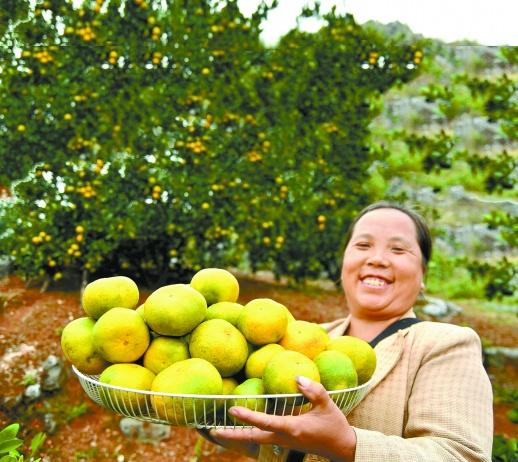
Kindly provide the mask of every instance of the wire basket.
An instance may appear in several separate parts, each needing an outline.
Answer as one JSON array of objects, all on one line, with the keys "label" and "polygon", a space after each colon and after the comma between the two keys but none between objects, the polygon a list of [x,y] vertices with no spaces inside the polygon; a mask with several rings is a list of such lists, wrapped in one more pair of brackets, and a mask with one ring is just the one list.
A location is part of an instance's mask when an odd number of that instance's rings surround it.
[{"label": "wire basket", "polygon": [[[238,421],[227,412],[229,408],[235,405],[244,406],[250,409],[277,415],[299,415],[311,409],[311,403],[301,394],[231,395],[197,395],[164,393],[131,389],[102,383],[98,381],[98,376],[92,375],[85,375],[72,366],[74,372],[78,377],[82,387],[90,398],[97,404],[119,414],[140,420],[177,426],[191,427],[200,429],[244,427],[248,425]],[[369,382],[357,387],[329,392],[330,396],[339,408],[346,414],[355,407],[367,392],[369,387]]]}]

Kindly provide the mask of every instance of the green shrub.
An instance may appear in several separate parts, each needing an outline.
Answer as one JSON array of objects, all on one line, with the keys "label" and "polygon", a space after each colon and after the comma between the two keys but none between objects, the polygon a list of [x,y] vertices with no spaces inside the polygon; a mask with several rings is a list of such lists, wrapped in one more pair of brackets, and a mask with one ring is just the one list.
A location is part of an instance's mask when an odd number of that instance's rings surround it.
[{"label": "green shrub", "polygon": [[430,293],[446,299],[477,298],[484,298],[484,285],[480,280],[472,281],[471,274],[467,269],[463,258],[452,257],[436,251],[431,261],[430,260],[426,280],[426,291]]},{"label": "green shrub", "polygon": [[495,435],[493,440],[492,461],[495,462],[518,462],[518,439],[514,438],[508,439],[501,435]]},{"label": "green shrub", "polygon": [[[0,182],[11,187],[14,197],[0,206],[0,252],[11,255],[14,270],[25,278],[60,278],[67,273],[92,277],[111,273],[126,274],[158,284],[167,278],[184,279],[201,267],[249,265],[252,270],[269,269],[297,280],[325,276],[337,279],[343,234],[354,213],[373,198],[365,183],[375,154],[369,150],[368,125],[379,109],[370,102],[394,85],[414,78],[423,53],[414,46],[402,46],[357,25],[351,16],[326,15],[326,26],[314,34],[292,31],[274,48],[265,48],[259,39],[260,25],[269,8],[262,4],[251,18],[242,16],[235,1],[221,2],[216,9],[209,0],[162,2],[109,1],[100,9],[93,3],[76,8],[67,0],[55,0],[31,6],[29,1],[19,2],[25,6],[1,5],[0,17],[15,18],[25,10],[25,21],[11,22],[0,42],[3,73],[0,87],[4,96],[0,102],[0,151],[3,157]],[[317,15],[316,10],[305,10],[305,15]]]}]

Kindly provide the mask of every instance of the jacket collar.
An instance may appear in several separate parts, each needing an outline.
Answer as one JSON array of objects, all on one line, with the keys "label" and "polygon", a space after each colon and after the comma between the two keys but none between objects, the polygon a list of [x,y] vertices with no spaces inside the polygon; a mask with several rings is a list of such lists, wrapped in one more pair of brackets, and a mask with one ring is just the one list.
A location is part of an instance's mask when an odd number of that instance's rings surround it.
[{"label": "jacket collar", "polygon": [[[367,394],[371,392],[388,374],[395,366],[403,353],[405,336],[408,334],[408,328],[400,330],[394,334],[382,340],[375,348],[377,363],[376,369],[370,381],[370,385]],[[344,335],[350,323],[350,316],[337,320],[323,325],[328,331],[330,337],[336,337]],[[413,310],[411,309],[400,318],[415,317]]]}]

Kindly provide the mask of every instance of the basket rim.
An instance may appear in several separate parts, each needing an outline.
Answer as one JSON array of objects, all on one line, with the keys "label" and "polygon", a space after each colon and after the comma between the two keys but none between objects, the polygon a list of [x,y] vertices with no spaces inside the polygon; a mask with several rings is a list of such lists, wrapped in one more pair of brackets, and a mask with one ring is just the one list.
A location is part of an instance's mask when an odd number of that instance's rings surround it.
[{"label": "basket rim", "polygon": [[[75,365],[72,365],[72,369],[79,379],[87,382],[99,388],[106,388],[121,391],[152,396],[161,396],[175,398],[206,399],[228,400],[245,399],[274,399],[297,398],[302,398],[307,399],[302,393],[284,394],[238,395],[208,394],[184,394],[161,392],[135,389],[108,384],[98,381],[98,375],[91,375],[85,374],[78,370]],[[330,396],[364,390],[370,386],[372,378],[368,381],[356,387],[329,391],[327,392]]]}]

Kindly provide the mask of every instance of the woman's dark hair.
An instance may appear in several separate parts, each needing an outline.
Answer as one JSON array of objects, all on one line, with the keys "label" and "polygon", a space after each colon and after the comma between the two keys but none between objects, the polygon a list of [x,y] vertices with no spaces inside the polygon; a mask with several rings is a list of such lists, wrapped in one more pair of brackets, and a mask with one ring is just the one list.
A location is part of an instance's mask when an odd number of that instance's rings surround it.
[{"label": "woman's dark hair", "polygon": [[346,234],[344,249],[346,248],[352,236],[356,224],[362,216],[374,210],[383,209],[395,209],[407,215],[413,222],[416,229],[417,241],[420,248],[423,260],[423,268],[425,271],[432,254],[432,240],[430,231],[423,217],[416,212],[402,205],[386,201],[380,201],[375,203],[371,204],[360,211],[350,225]]}]

